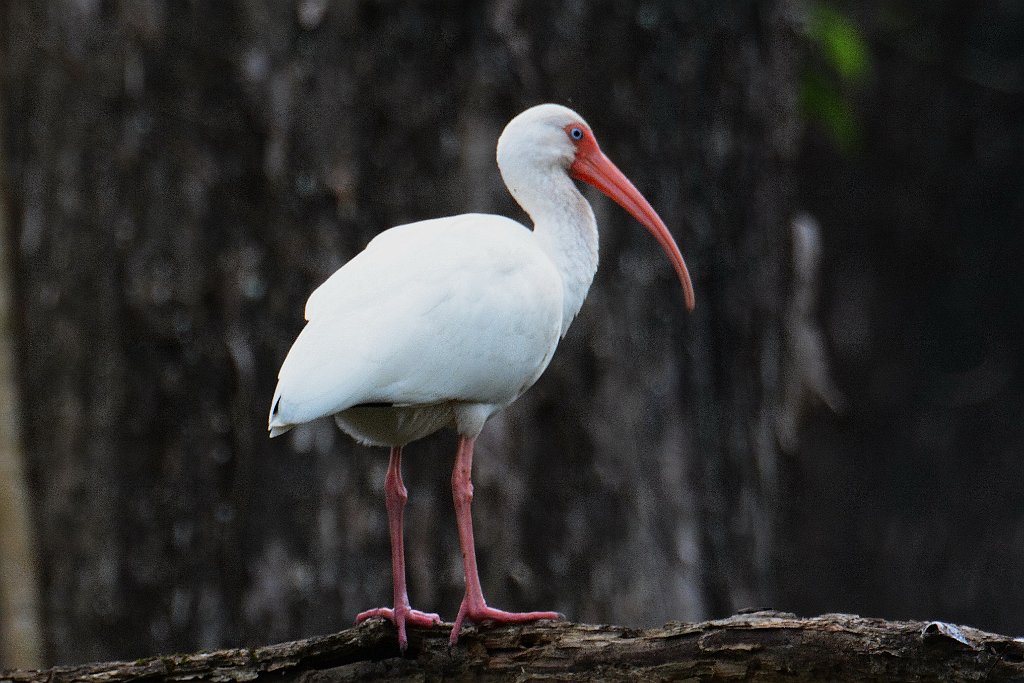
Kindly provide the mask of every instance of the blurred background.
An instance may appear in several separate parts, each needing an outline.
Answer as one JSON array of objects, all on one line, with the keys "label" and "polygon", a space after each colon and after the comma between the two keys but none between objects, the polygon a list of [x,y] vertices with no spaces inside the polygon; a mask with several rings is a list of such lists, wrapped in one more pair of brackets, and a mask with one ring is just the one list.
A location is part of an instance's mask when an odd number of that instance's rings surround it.
[{"label": "blurred background", "polygon": [[[265,421],[277,370],[301,324],[308,293],[380,231],[398,223],[472,210],[525,218],[505,192],[494,164],[495,139],[512,115],[544,100],[568,104],[587,118],[606,151],[650,200],[673,231],[694,275],[698,309],[686,316],[678,283],[656,243],[620,208],[591,193],[602,231],[602,264],[587,302],[539,384],[487,426],[477,448],[475,513],[482,582],[490,603],[509,609],[556,609],[574,620],[641,626],[725,616],[744,607],[953,621],[1011,634],[1024,632],[1024,497],[1017,479],[1024,442],[1024,282],[1024,5],[1016,2],[609,1],[575,2],[223,1],[7,0],[0,13],[0,669],[274,642],[346,628],[358,611],[390,601],[389,547],[382,489],[387,452],[357,446],[325,420],[268,441]],[[454,436],[441,433],[406,449],[407,551],[412,604],[452,620],[464,588],[449,488]]]}]

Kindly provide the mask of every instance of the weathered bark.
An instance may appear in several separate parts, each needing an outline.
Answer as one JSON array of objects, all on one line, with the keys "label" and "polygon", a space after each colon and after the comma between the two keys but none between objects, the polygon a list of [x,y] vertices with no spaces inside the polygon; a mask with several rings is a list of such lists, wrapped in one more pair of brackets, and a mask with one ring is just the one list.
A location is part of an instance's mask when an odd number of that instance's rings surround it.
[{"label": "weathered bark", "polygon": [[662,627],[644,629],[565,623],[466,629],[458,646],[449,648],[446,629],[410,629],[410,648],[404,658],[398,656],[394,628],[378,619],[336,634],[263,647],[217,651],[190,655],[168,655],[127,662],[57,667],[43,671],[0,672],[0,683],[103,683],[202,681],[218,682],[259,680],[332,682],[336,681],[509,680],[606,681],[626,680],[761,681],[948,681],[1016,681],[1024,677],[1024,643],[1017,639],[938,622],[887,621],[840,614],[804,619],[785,613],[760,612],[700,623],[671,623]]}]

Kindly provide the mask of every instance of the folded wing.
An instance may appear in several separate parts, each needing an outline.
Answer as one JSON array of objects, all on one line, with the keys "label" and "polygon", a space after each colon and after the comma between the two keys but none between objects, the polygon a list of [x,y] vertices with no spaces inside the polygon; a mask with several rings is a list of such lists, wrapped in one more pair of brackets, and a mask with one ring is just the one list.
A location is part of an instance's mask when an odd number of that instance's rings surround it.
[{"label": "folded wing", "polygon": [[469,214],[399,226],[381,234],[310,296],[306,306],[307,323],[282,365],[269,419],[272,433],[361,404],[429,405],[449,400],[506,405],[536,381],[553,354],[561,329],[562,294],[560,277],[551,262],[535,244],[531,232],[516,222],[496,216]]}]

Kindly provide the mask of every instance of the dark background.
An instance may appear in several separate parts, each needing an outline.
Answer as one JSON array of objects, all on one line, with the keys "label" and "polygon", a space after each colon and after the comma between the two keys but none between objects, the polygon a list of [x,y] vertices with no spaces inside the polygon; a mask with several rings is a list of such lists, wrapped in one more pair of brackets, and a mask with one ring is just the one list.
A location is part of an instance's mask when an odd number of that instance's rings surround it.
[{"label": "dark background", "polygon": [[[1015,477],[1024,447],[1020,258],[1024,252],[1024,9],[1011,2],[699,2],[191,2],[72,0],[46,3],[12,0],[0,7],[0,146],[17,404],[25,486],[38,581],[42,664],[62,663],[272,641],[345,628],[357,611],[389,601],[390,571],[382,488],[387,453],[355,446],[326,419],[269,442],[264,427],[277,368],[302,323],[302,306],[310,291],[386,226],[472,210],[523,217],[505,192],[493,163],[495,139],[509,118],[532,104],[551,100],[574,107],[673,230],[694,275],[698,309],[687,317],[674,275],[654,242],[619,207],[591,194],[602,230],[602,264],[588,300],[544,377],[521,401],[491,421],[478,443],[475,508],[482,581],[491,604],[510,609],[556,609],[576,620],[642,625],[723,616],[744,607],[950,620],[1013,634],[1024,630],[1024,499]],[[412,605],[453,619],[463,587],[449,488],[454,438],[443,433],[406,449],[407,550]],[[0,522],[0,552],[15,531]]]}]

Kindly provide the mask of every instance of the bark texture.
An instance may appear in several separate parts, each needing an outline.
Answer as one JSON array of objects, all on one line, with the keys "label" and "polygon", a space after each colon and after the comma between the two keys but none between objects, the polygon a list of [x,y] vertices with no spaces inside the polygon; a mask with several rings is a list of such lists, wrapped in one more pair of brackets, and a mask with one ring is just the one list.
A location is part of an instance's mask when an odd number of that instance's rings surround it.
[{"label": "bark texture", "polygon": [[[783,336],[793,157],[798,132],[796,35],[789,3],[511,2],[102,2],[5,2],[2,68],[12,219],[9,233],[16,265],[24,434],[38,530],[49,662],[72,662],[281,639],[335,629],[390,596],[388,541],[381,491],[387,453],[355,447],[324,420],[270,443],[264,430],[275,373],[302,323],[302,302],[315,287],[384,228],[411,220],[479,210],[518,215],[494,167],[494,143],[508,118],[540,100],[567,103],[587,117],[609,155],[630,175],[675,232],[696,276],[698,312],[685,317],[679,287],[656,245],[628,216],[594,197],[602,232],[602,265],[590,299],[543,379],[518,405],[489,424],[478,444],[475,509],[483,585],[492,604],[511,609],[554,609],[582,620],[656,624],[675,617],[694,619],[768,602],[777,464],[774,430],[782,408]],[[448,483],[455,442],[443,435],[407,448],[409,584],[414,607],[452,615],[462,594],[462,579]]]},{"label": "bark texture", "polygon": [[392,625],[376,620],[336,634],[262,647],[150,658],[129,662],[60,667],[47,670],[0,672],[0,683],[104,683],[202,681],[219,683],[259,680],[320,682],[458,680],[491,681],[522,680],[585,681],[886,681],[1016,681],[1024,677],[1024,642],[974,629],[937,622],[891,622],[848,615],[826,615],[808,620],[777,612],[760,612],[700,623],[671,623],[659,628],[639,629],[569,623],[544,623],[512,627],[467,629],[456,647],[449,648],[445,629],[410,629],[410,646],[405,658],[399,657]]}]

